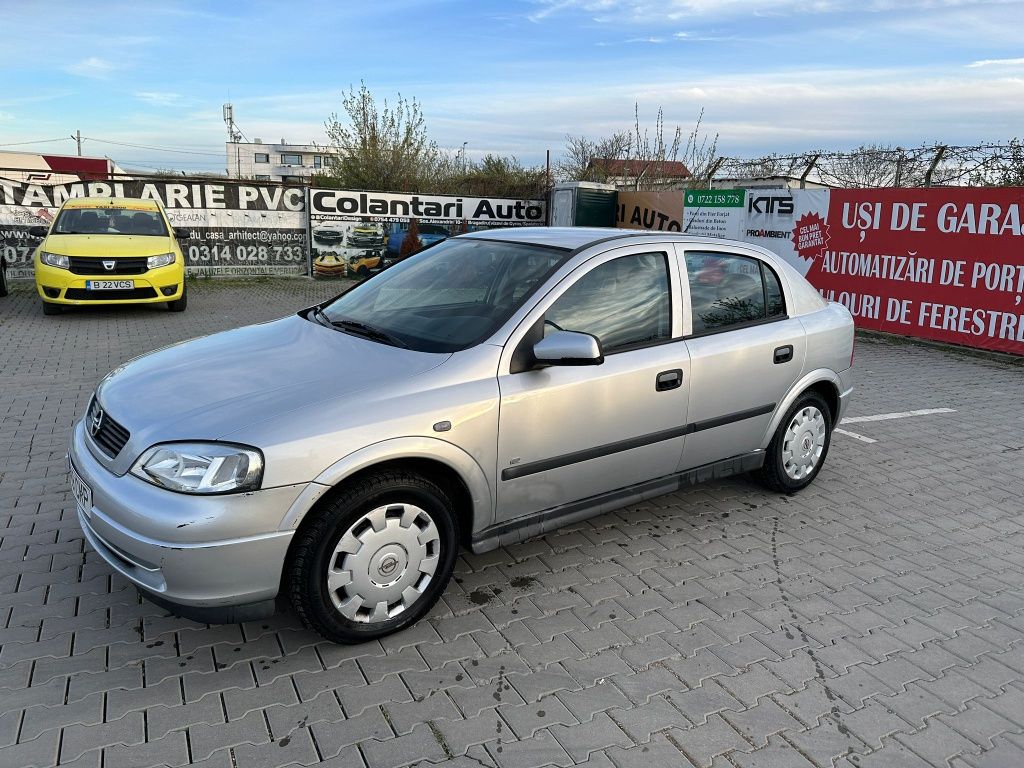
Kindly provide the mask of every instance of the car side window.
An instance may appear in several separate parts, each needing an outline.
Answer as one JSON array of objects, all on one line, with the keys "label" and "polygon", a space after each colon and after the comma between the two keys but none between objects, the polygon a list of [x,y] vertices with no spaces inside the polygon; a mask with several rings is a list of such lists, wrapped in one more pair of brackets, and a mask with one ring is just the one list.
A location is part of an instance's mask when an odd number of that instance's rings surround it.
[{"label": "car side window", "polygon": [[685,258],[687,268],[692,317],[692,331],[695,335],[785,316],[785,303],[780,283],[773,270],[756,258],[713,252],[687,252]]},{"label": "car side window", "polygon": [[786,310],[784,297],[779,279],[774,270],[766,264],[762,262],[761,267],[762,275],[764,282],[767,305],[767,318],[781,317],[786,315]]},{"label": "car side window", "polygon": [[598,337],[606,354],[669,339],[671,335],[671,295],[666,255],[660,253],[646,253],[620,257],[596,266],[563,293],[545,313],[545,335],[557,330],[584,332]]}]

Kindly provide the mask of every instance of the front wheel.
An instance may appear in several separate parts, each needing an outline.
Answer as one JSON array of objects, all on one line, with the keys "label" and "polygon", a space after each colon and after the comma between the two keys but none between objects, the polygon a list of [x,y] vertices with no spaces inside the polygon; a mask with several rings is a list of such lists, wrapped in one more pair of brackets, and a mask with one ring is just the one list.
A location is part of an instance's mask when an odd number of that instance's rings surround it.
[{"label": "front wheel", "polygon": [[182,294],[180,298],[176,300],[167,302],[167,308],[172,312],[181,312],[185,310],[187,306],[187,289],[183,286]]},{"label": "front wheel", "polygon": [[787,412],[785,417],[780,423],[766,452],[765,463],[755,474],[758,480],[769,489],[789,494],[795,493],[811,483],[823,466],[830,444],[832,415],[829,408],[822,397],[812,391],[800,396]]},{"label": "front wheel", "polygon": [[63,311],[63,307],[60,305],[55,303],[43,301],[42,304],[42,310],[44,315],[49,316],[60,315]]},{"label": "front wheel", "polygon": [[287,566],[288,586],[292,605],[305,626],[337,643],[360,643],[385,636],[413,624],[429,611],[444,589],[453,571],[458,545],[457,524],[450,499],[441,488],[421,477],[399,471],[374,474],[348,487],[315,512],[300,528]]}]

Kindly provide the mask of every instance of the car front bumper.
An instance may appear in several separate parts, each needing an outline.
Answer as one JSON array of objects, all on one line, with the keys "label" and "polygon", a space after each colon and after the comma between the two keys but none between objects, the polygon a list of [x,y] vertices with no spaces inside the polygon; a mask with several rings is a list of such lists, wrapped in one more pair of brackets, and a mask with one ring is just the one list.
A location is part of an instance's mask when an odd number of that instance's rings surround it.
[{"label": "car front bumper", "polygon": [[87,541],[111,567],[134,583],[148,597],[182,616],[206,622],[254,620],[273,613],[287,551],[294,532],[277,528],[306,484],[277,487],[247,493],[210,496],[188,495],[161,489],[130,474],[116,476],[97,459],[88,443],[82,421],[74,427],[69,454],[70,464],[92,491],[91,509],[78,508],[78,519]]},{"label": "car front bumper", "polygon": [[[179,300],[184,293],[185,275],[183,264],[177,263],[150,270],[140,274],[101,274],[83,275],[43,264],[37,260],[35,266],[35,279],[38,296],[47,302],[71,306],[153,303]],[[135,288],[128,290],[89,291],[85,285],[91,280],[131,280]]]}]

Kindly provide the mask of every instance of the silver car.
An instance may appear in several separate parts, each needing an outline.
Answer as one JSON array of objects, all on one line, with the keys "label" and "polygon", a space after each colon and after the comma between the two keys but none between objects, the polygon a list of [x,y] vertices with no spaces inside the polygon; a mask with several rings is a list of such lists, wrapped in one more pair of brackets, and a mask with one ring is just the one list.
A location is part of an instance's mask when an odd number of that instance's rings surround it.
[{"label": "silver car", "polygon": [[427,612],[447,585],[460,545],[479,553],[706,479],[750,471],[776,492],[795,493],[818,475],[852,390],[853,321],[845,307],[824,301],[798,273],[767,251],[739,243],[671,234],[578,228],[533,228],[463,235],[428,248],[332,300],[285,318],[177,344],[119,366],[102,381],[70,440],[71,482],[84,535],[105,560],[159,605],[201,622],[240,621],[264,617],[286,599],[306,624],[335,642],[362,642],[405,628]]}]

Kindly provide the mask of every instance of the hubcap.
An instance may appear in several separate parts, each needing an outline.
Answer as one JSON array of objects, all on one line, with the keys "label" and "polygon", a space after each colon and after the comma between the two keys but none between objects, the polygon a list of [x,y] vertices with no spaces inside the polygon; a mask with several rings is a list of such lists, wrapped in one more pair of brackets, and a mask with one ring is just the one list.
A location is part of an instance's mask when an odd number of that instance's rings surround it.
[{"label": "hubcap", "polygon": [[394,504],[375,508],[358,519],[341,537],[327,567],[327,584],[330,597],[336,609],[349,620],[365,623],[376,623],[393,618],[412,606],[422,595],[430,583],[439,561],[440,549],[440,535],[434,521],[426,511],[412,504]]},{"label": "hubcap", "polygon": [[826,443],[827,431],[825,417],[819,409],[813,406],[808,406],[795,413],[787,428],[782,445],[782,462],[787,475],[794,480],[804,479],[813,472],[820,460]]}]

